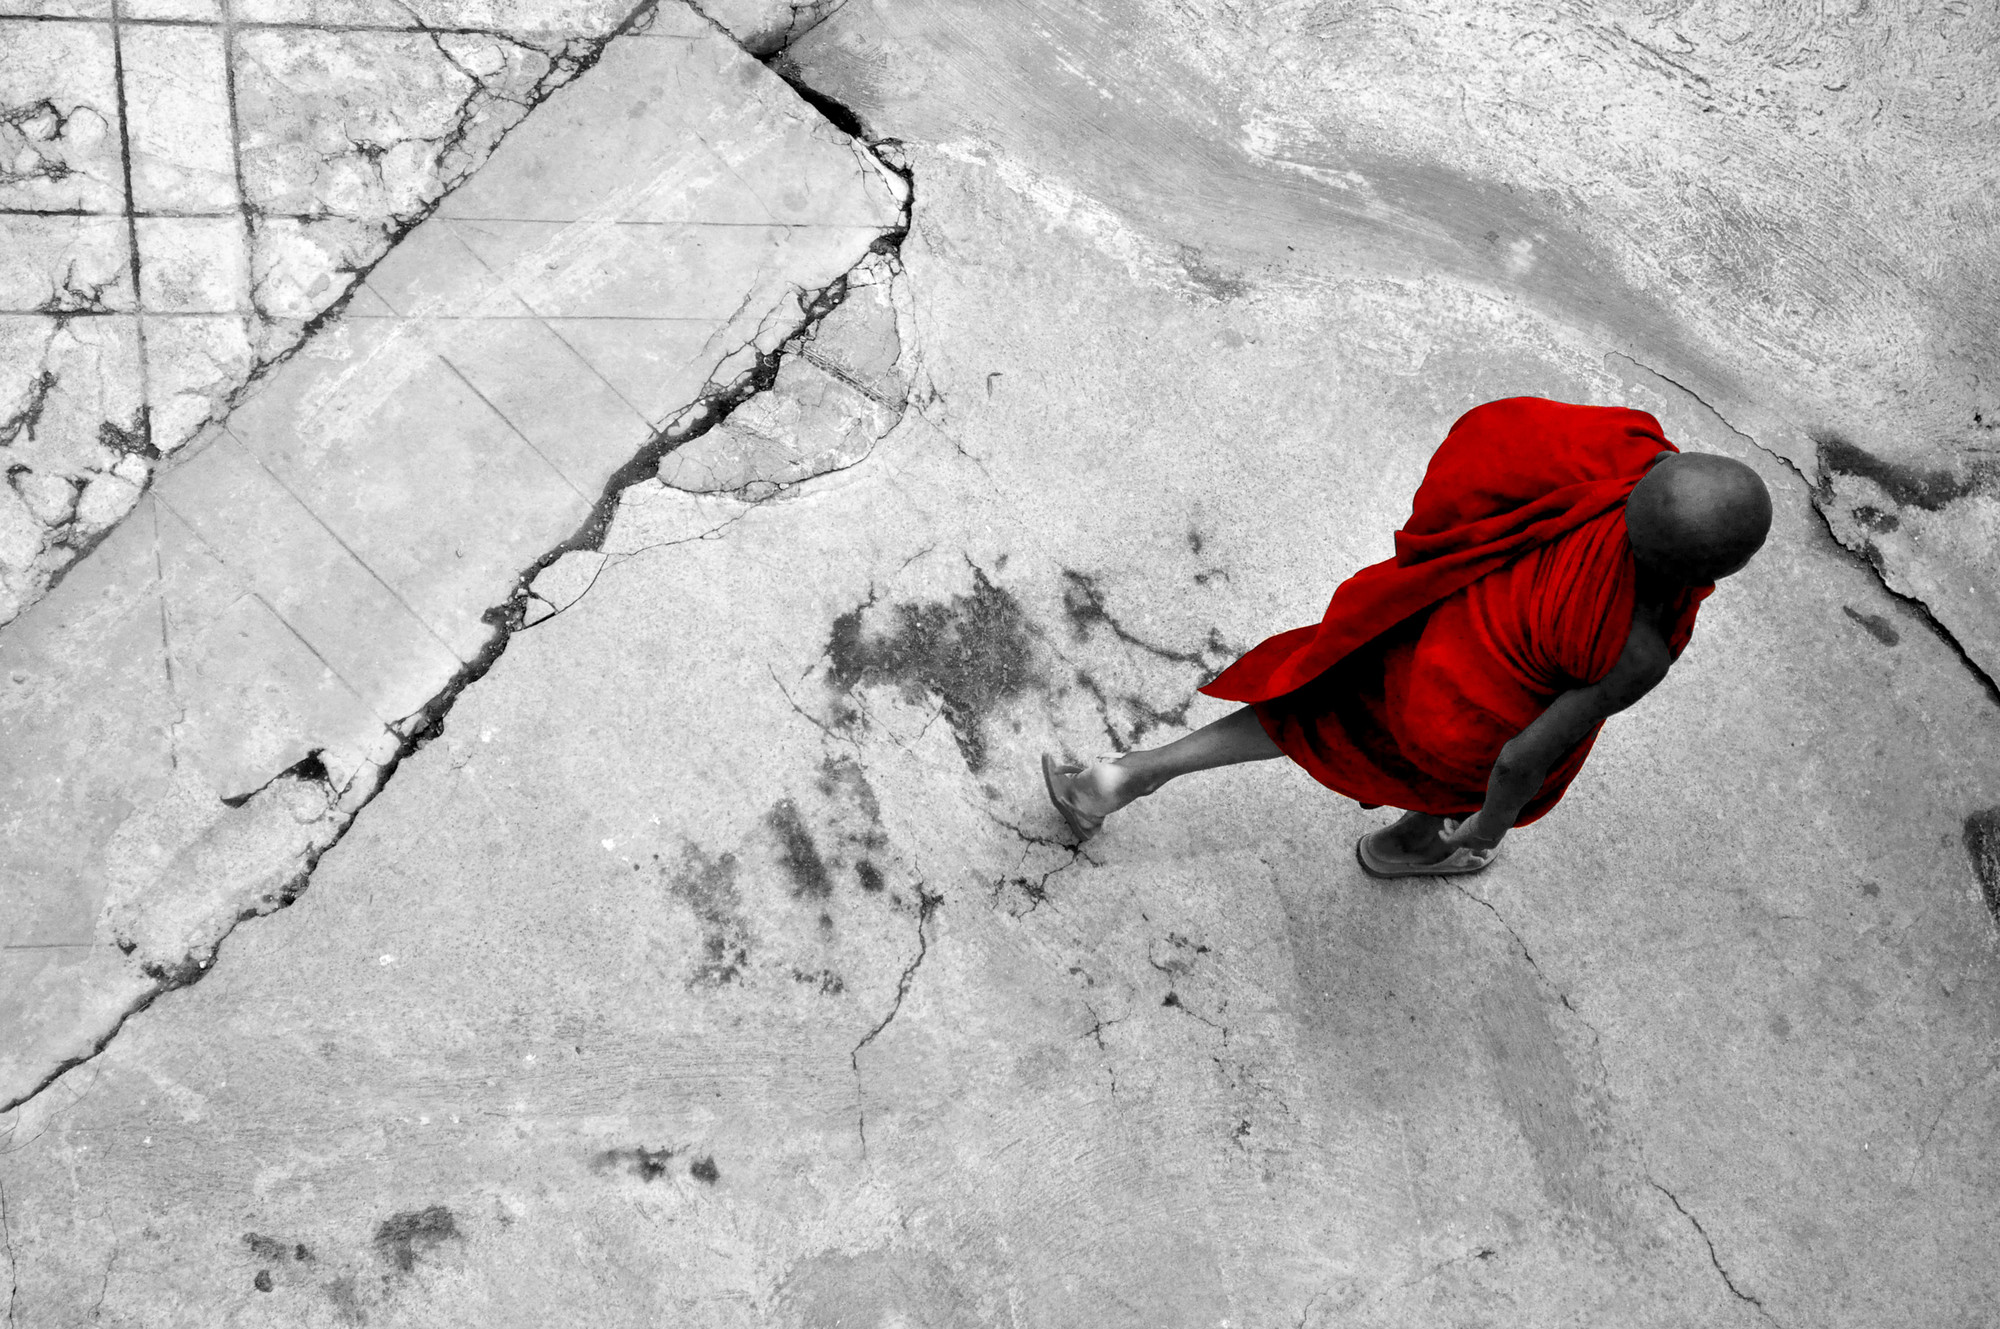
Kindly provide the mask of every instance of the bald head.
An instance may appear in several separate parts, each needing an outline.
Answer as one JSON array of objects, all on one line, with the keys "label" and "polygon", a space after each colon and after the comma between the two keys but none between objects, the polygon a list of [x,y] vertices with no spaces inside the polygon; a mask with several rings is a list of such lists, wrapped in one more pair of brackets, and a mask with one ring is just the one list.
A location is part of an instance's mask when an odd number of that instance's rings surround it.
[{"label": "bald head", "polygon": [[1671,454],[1654,464],[1632,493],[1625,508],[1628,537],[1637,562],[1673,582],[1697,586],[1712,582],[1741,569],[1764,542],[1771,522],[1771,501],[1763,482],[1751,468],[1724,456],[1699,453]]}]

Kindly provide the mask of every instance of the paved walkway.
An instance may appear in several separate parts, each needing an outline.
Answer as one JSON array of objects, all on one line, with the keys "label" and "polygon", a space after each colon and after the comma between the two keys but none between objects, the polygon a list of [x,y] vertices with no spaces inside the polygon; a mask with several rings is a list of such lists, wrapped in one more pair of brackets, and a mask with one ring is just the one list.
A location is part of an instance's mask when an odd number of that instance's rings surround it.
[{"label": "paved walkway", "polygon": [[266,378],[229,419],[173,457],[131,517],[0,645],[10,684],[0,721],[11,760],[0,776],[0,877],[9,881],[0,1092],[10,1102],[95,1046],[149,994],[198,975],[237,918],[283,904],[380,781],[529,613],[525,585],[545,558],[594,545],[635,459],[656,456],[742,392],[902,218],[907,187],[705,21],[677,8],[609,46],[596,66],[512,136],[485,169],[372,270],[337,322]]},{"label": "paved walkway", "polygon": [[[1626,196],[1574,208],[1435,168],[1445,148],[1344,140],[1460,115],[1519,182],[1546,179],[1608,104],[1581,78],[1497,89],[1472,62],[1460,105],[1405,87],[1410,42],[1500,41],[1428,14],[956,4],[842,6],[772,65],[856,108],[874,147],[854,142],[692,11],[668,9],[538,106],[300,352],[161,468],[133,514],[0,639],[0,882],[9,893],[0,1039],[0,1226],[17,1324],[1432,1326],[1971,1325],[1990,1319],[2000,1032],[2000,711],[1977,665],[1851,550],[1859,507],[1931,495],[1853,456],[1824,484],[1805,422],[1845,400],[1747,357],[1721,372],[1716,307],[1794,282],[1786,237],[1722,290],[1592,286],[1592,253],[1632,256]],[[1565,803],[1472,880],[1372,884],[1351,866],[1354,838],[1379,821],[1276,762],[1176,782],[1073,851],[1043,797],[1035,757],[1154,744],[1226,712],[1190,690],[1259,636],[1315,618],[1341,575],[1384,554],[1433,446],[1466,404],[1519,392],[1651,409],[1676,441],[1758,467],[1778,506],[1771,546],[1706,604],[1691,648],[1659,691],[1613,722]],[[1670,240],[1697,228],[1644,171],[1715,143],[1811,162],[1807,134],[1745,93],[1768,49],[1835,84],[1824,21],[1682,17],[1686,41],[1580,21],[1540,42],[1506,6],[1482,13],[1521,60],[1600,69],[1649,108],[1623,179]],[[1873,507],[1889,576],[1944,546],[1886,544],[1896,512],[1957,530],[1986,498],[1974,483],[1935,509]],[[1863,383],[1873,362],[1819,327],[1814,374]],[[1832,305],[1936,312],[1917,287],[1848,289]],[[1804,186],[1788,196],[1819,236],[1847,234]],[[766,54],[821,13],[807,6],[750,42]],[[1919,64],[1933,57],[1868,27],[1853,42]],[[1343,88],[1339,125],[1299,90]]]}]

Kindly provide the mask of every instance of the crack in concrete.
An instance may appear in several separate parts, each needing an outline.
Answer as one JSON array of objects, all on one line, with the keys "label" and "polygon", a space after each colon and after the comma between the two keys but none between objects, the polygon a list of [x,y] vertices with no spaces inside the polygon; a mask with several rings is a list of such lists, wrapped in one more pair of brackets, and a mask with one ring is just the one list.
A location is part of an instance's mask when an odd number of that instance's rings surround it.
[{"label": "crack in concrete", "polygon": [[[850,1052],[850,1062],[856,1081],[857,1097],[860,1089],[861,1069],[859,1063],[859,1054],[882,1033],[896,1017],[928,952],[927,925],[932,915],[942,902],[942,895],[928,892],[920,880],[914,887],[918,900],[917,937],[918,945],[916,954],[902,971],[891,1007],[879,1022],[863,1036]],[[866,1114],[865,1105],[857,1105],[857,1129],[864,1159],[867,1153]]]},{"label": "crack in concrete", "polygon": [[4,1242],[10,1273],[10,1288],[8,1302],[8,1323],[11,1327],[16,1323],[18,1292],[18,1266],[11,1238],[11,1219],[7,1203],[4,1183],[0,1183],[0,1242]]},{"label": "crack in concrete", "polygon": [[1756,1310],[1761,1317],[1773,1324],[1779,1323],[1765,1308],[1760,1298],[1742,1291],[1720,1260],[1714,1242],[1699,1219],[1684,1206],[1673,1192],[1661,1184],[1649,1174],[1646,1181],[1667,1198],[1674,1207],[1693,1227],[1703,1240],[1712,1264],[1730,1293]]},{"label": "crack in concrete", "polygon": [[114,1243],[100,1284],[99,1293],[90,1311],[85,1318],[86,1322],[97,1322],[100,1316],[102,1307],[108,1293],[109,1281],[121,1248]]},{"label": "crack in concrete", "polygon": [[1784,464],[1807,488],[1812,507],[1832,545],[1848,557],[1867,564],[1884,591],[1911,609],[1960,661],[1996,705],[2000,705],[2000,683],[1974,659],[1957,636],[1936,615],[1926,601],[1898,590],[1888,583],[1886,569],[1879,550],[1872,542],[1857,550],[1841,540],[1825,507],[1830,497],[1830,475],[1815,481],[1798,464],[1739,428],[1696,391],[1655,368],[1622,353],[1612,352],[1612,356],[1639,368],[1686,395],[1733,435]]},{"label": "crack in concrete", "polygon": [[1115,1066],[1110,1059],[1109,1048],[1103,1037],[1103,1030],[1124,1022],[1131,1017],[1121,1017],[1108,1021],[1103,1018],[1092,1004],[1086,1001],[1085,1006],[1093,1021],[1092,1026],[1077,1037],[1093,1039],[1103,1059],[1112,1095],[1116,1097],[1118,1088]]},{"label": "crack in concrete", "polygon": [[[122,0],[112,0],[110,30],[113,60],[113,88],[118,120],[118,138],[129,263],[135,308],[143,308],[143,274],[138,229],[130,128],[131,118],[128,106],[122,25],[124,18]],[[135,319],[135,344],[140,383],[139,399],[143,403],[140,423],[146,447],[153,448],[150,405],[152,398],[149,354],[143,319]],[[52,577],[48,589],[53,590],[56,582]]]},{"label": "crack in concrete", "polygon": [[45,366],[37,377],[30,382],[26,401],[21,408],[0,422],[0,447],[11,446],[24,434],[32,440],[39,425],[49,397],[60,381],[58,376]]},{"label": "crack in concrete", "polygon": [[[1551,991],[1565,1009],[1590,1031],[1594,1049],[1601,1049],[1601,1034],[1597,1027],[1583,1015],[1564,990],[1546,975],[1519,933],[1491,901],[1475,893],[1456,880],[1451,878],[1450,884],[1464,897],[1482,906],[1491,913],[1508,934],[1539,981]],[[1600,1051],[1599,1056],[1600,1074],[1605,1074]]]},{"label": "crack in concrete", "polygon": [[[1164,963],[1155,958],[1149,941],[1146,959],[1150,967],[1167,977],[1168,992],[1160,1003],[1163,1008],[1176,1010],[1215,1031],[1220,1035],[1224,1050],[1228,1050],[1229,1028],[1206,1016],[1186,1002],[1179,994],[1176,985],[1177,978],[1188,966]],[[1187,946],[1186,939],[1170,933],[1167,939],[1171,945]],[[1197,955],[1210,953],[1210,947],[1197,944],[1194,948]],[[1223,1066],[1219,1057],[1212,1057],[1219,1067]]]},{"label": "crack in concrete", "polygon": [[[475,76],[473,86],[433,156],[440,186],[437,195],[408,213],[391,213],[381,238],[382,250],[362,265],[333,269],[351,278],[344,292],[300,325],[291,343],[253,366],[246,379],[218,404],[217,415],[226,415],[266,375],[298,354],[324,327],[342,315],[376,266],[387,260],[410,231],[430,217],[475,170],[460,163],[453,172],[445,169],[444,158],[452,147],[462,147],[474,119],[473,104],[482,94],[523,108],[513,123],[502,126],[487,146],[488,160],[543,101],[593,67],[616,38],[646,30],[656,14],[660,0],[644,0],[603,37],[579,38],[546,48],[493,30],[449,28],[419,23],[415,33],[437,40],[448,35],[477,37],[541,52],[550,62],[550,69],[520,98],[502,97]],[[248,228],[276,216],[251,201],[247,192],[239,188],[239,203]],[[232,124],[236,113],[233,85],[230,90]],[[236,28],[258,28],[266,25],[236,22]],[[259,321],[271,322],[258,307]],[[261,299],[253,286],[253,305]]]},{"label": "crack in concrete", "polygon": [[[392,781],[402,762],[442,733],[446,717],[464,690],[485,676],[504,653],[514,633],[523,630],[534,576],[566,554],[579,551],[600,552],[624,490],[652,478],[665,454],[720,425],[737,407],[773,386],[782,359],[848,295],[846,273],[818,292],[799,293],[800,323],[772,352],[758,352],[754,363],[723,385],[710,384],[607,479],[600,496],[576,532],[537,558],[517,576],[509,596],[482,613],[480,620],[494,629],[493,635],[427,702],[390,729],[400,740],[393,754],[372,769],[365,763],[339,792],[333,808],[337,817],[350,796],[358,797],[322,844],[305,849],[300,868],[279,890],[269,909],[246,909],[201,950],[170,966],[155,962],[140,970],[157,985],[137,998],[85,1052],[63,1060],[27,1092],[0,1105],[3,1114],[30,1103],[69,1072],[101,1055],[132,1018],[146,1010],[164,994],[194,984],[211,971],[222,947],[242,922],[290,906],[306,888],[319,861],[349,833],[362,811]],[[876,240],[860,263],[877,253],[895,253],[909,233],[915,198],[913,174],[908,166],[882,157],[879,144],[863,142],[860,146],[907,185],[900,218]],[[576,73],[595,61],[612,38],[645,25],[656,10],[655,0],[648,0],[590,55]],[[942,897],[926,894],[920,884],[919,940],[924,941],[923,925]],[[923,954],[922,948],[899,986],[897,1008]],[[856,1047],[855,1056],[895,1015],[894,1010]],[[316,327],[346,303],[345,295],[310,325]],[[306,760],[318,765],[317,753]]]}]

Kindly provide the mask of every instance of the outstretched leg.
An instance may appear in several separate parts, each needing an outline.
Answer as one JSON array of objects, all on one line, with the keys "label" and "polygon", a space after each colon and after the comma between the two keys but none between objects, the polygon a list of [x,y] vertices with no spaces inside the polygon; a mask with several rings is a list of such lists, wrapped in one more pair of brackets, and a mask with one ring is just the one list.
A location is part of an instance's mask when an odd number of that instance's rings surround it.
[{"label": "outstretched leg", "polygon": [[1069,792],[1077,811],[1091,818],[1100,818],[1157,789],[1180,775],[1222,766],[1281,757],[1283,752],[1262,727],[1251,707],[1246,706],[1173,742],[1154,749],[1129,752],[1112,761],[1098,761],[1070,778]]}]

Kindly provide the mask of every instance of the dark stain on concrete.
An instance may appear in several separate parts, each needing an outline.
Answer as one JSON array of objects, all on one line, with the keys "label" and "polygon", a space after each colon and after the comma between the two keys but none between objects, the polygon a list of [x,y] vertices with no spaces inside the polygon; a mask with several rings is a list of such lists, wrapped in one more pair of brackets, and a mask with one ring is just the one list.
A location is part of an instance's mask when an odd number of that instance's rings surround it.
[{"label": "dark stain on concrete", "polygon": [[748,959],[749,931],[741,913],[741,899],[736,884],[739,862],[734,854],[725,852],[712,858],[691,842],[686,842],[678,867],[659,866],[669,894],[687,905],[703,927],[702,959],[687,980],[690,987],[719,987],[739,979]]},{"label": "dark stain on concrete", "polygon": [[2000,924],[2000,806],[1973,813],[1964,820],[1963,840],[1989,912]]},{"label": "dark stain on concrete", "polygon": [[1036,684],[1028,622],[1016,597],[991,581],[983,570],[972,564],[974,584],[970,594],[953,595],[949,600],[889,606],[890,630],[871,636],[864,631],[863,618],[876,603],[876,594],[834,620],[827,648],[826,683],[843,695],[866,683],[898,684],[907,700],[919,704],[926,693],[936,695],[970,771],[983,771],[989,754],[982,719],[994,708]]},{"label": "dark stain on concrete", "polygon": [[1882,616],[1858,611],[1851,607],[1843,605],[1844,614],[1863,627],[1873,637],[1886,646],[1896,646],[1900,640],[1900,635],[1887,619]]},{"label": "dark stain on concrete", "polygon": [[269,1269],[258,1270],[253,1280],[253,1286],[260,1292],[269,1292],[273,1290],[273,1282]]},{"label": "dark stain on concrete", "polygon": [[367,1317],[361,1302],[355,1276],[351,1274],[344,1274],[325,1284],[325,1292],[334,1307],[337,1316],[344,1323],[358,1325],[366,1323]]},{"label": "dark stain on concrete", "polygon": [[879,868],[871,861],[864,858],[855,863],[856,874],[863,890],[872,893],[879,893],[885,888],[885,881]]},{"label": "dark stain on concrete", "polygon": [[420,1254],[429,1252],[447,1240],[463,1240],[452,1211],[444,1205],[433,1205],[422,1209],[396,1213],[379,1224],[373,1239],[378,1256],[398,1271],[406,1273],[414,1269]]},{"label": "dark stain on concrete", "polygon": [[846,832],[841,838],[868,851],[881,852],[887,848],[887,836],[882,824],[880,802],[859,762],[849,754],[830,754],[822,761],[818,782],[820,792],[835,800],[851,803],[860,816],[860,830]]},{"label": "dark stain on concrete", "polygon": [[302,1243],[295,1244],[253,1232],[246,1232],[241,1239],[256,1259],[271,1262],[281,1262],[287,1259],[306,1260],[310,1254]]},{"label": "dark stain on concrete", "polygon": [[1976,482],[1943,469],[1910,466],[1880,458],[1834,433],[1822,433],[1812,436],[1818,450],[1823,492],[1830,488],[1832,476],[1851,476],[1872,481],[1899,505],[1935,512],[1978,489]]},{"label": "dark stain on concrete", "polygon": [[1851,514],[1855,520],[1865,527],[1877,533],[1887,533],[1898,530],[1901,518],[1871,505],[1859,505],[1851,510]]},{"label": "dark stain on concrete", "polygon": [[1219,301],[1226,301],[1244,296],[1250,292],[1251,286],[1241,276],[1228,273],[1212,265],[1201,250],[1192,246],[1182,245],[1179,251],[1179,265],[1190,282],[1204,293]]},{"label": "dark stain on concrete", "polygon": [[599,1173],[623,1170],[645,1182],[651,1183],[666,1175],[674,1152],[670,1147],[653,1149],[642,1146],[637,1146],[627,1149],[609,1149],[596,1154],[591,1161],[591,1168]]},{"label": "dark stain on concrete", "polygon": [[693,1161],[688,1172],[691,1176],[709,1185],[715,1185],[719,1180],[720,1172],[712,1156],[705,1155]]},{"label": "dark stain on concrete", "polygon": [[688,985],[715,988],[739,980],[747,963],[747,946],[733,943],[725,936],[711,934],[703,937],[702,960],[690,977]]},{"label": "dark stain on concrete", "polygon": [[1861,884],[1860,888],[1863,895],[1869,898],[1878,898],[1882,892],[1879,884],[1873,881],[1866,881]]},{"label": "dark stain on concrete", "polygon": [[1094,629],[1102,626],[1120,641],[1165,661],[1189,665],[1204,672],[1233,660],[1241,653],[1221,638],[1219,630],[1212,627],[1203,643],[1193,651],[1176,650],[1148,640],[1130,631],[1110,612],[1103,592],[1095,576],[1065,567],[1061,572],[1064,611],[1076,640],[1086,640]]},{"label": "dark stain on concrete", "polygon": [[844,990],[844,979],[837,973],[830,969],[808,971],[795,966],[790,972],[793,981],[804,986],[815,988],[822,995],[829,996],[841,994]]},{"label": "dark stain on concrete", "polygon": [[810,831],[806,826],[793,799],[787,797],[779,800],[767,814],[766,822],[778,839],[781,862],[793,883],[793,896],[800,898],[824,899],[830,896],[832,884],[825,862]]}]

